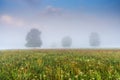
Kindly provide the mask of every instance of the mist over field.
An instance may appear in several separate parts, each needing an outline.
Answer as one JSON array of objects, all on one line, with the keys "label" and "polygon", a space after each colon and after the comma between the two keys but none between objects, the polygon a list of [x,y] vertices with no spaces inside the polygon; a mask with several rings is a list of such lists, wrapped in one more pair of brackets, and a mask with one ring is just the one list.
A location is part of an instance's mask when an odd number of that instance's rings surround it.
[{"label": "mist over field", "polygon": [[29,29],[35,28],[39,29],[40,32],[41,30],[41,39],[43,44],[42,44],[41,48],[62,48],[61,42],[62,38],[66,36],[70,36],[72,39],[72,43],[71,48],[91,48],[90,44],[89,43],[90,33],[95,32],[99,34],[101,43],[99,47],[100,48],[120,48],[120,1],[118,0],[0,0],[0,49],[18,49],[25,48],[26,40],[25,40],[27,33],[31,30]]}]

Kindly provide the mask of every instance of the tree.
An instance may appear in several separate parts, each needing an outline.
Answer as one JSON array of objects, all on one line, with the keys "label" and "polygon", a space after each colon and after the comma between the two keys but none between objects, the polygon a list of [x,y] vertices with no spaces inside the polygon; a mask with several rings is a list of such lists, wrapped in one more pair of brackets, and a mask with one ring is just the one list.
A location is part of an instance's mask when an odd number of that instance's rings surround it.
[{"label": "tree", "polygon": [[27,40],[26,47],[41,47],[42,43],[41,38],[40,37],[41,33],[38,29],[34,28],[30,30],[30,33],[29,31],[26,37],[26,42]]},{"label": "tree", "polygon": [[62,41],[62,46],[65,47],[70,47],[72,44],[72,38],[68,36],[67,36],[63,38]]},{"label": "tree", "polygon": [[90,36],[90,41],[89,39],[90,46],[95,47],[101,46],[100,45],[100,38],[98,33],[96,32],[92,32]]}]

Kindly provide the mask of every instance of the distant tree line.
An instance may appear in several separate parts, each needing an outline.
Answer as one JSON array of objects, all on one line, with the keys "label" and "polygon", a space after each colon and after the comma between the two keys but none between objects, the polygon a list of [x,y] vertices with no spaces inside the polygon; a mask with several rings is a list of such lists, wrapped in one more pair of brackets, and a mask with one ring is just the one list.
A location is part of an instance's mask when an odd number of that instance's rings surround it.
[{"label": "distant tree line", "polygon": [[[26,40],[27,43],[24,45],[27,47],[31,47],[33,48],[37,47],[41,47],[42,45],[41,35],[41,31],[37,30],[39,29],[34,28],[30,30],[31,31],[27,33]],[[100,37],[98,33],[97,32],[93,32],[90,34],[89,41],[90,46],[95,47],[99,47],[101,42],[100,41]],[[69,36],[64,37],[61,41],[61,43],[62,47],[67,48],[71,47],[72,43],[72,38]]]}]

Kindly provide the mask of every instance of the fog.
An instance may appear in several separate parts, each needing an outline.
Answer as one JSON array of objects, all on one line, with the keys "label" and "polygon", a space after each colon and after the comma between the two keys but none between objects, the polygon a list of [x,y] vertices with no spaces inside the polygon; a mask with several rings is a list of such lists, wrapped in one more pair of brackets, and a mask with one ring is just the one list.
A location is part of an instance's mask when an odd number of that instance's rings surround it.
[{"label": "fog", "polygon": [[[54,5],[55,2],[45,1],[42,2],[38,0],[34,0],[37,2],[33,2],[33,0],[29,0],[31,1],[30,3],[28,0],[22,1],[16,0],[18,1],[12,0],[11,2],[7,0],[4,1],[2,0],[0,4],[5,4],[0,6],[0,49],[25,49],[26,40],[25,40],[27,33],[31,30],[29,29],[35,28],[39,29],[40,32],[41,30],[41,36],[42,42],[43,44],[41,48],[62,48],[61,42],[62,38],[66,36],[70,36],[72,39],[72,44],[71,48],[92,48],[89,44],[89,37],[92,32],[97,32],[100,36],[101,46],[100,44],[99,48],[120,48],[120,22],[120,18],[119,11],[116,9],[120,6],[115,7],[117,6],[112,5],[112,10],[110,5],[108,8],[98,9],[98,8],[94,10],[92,6],[90,10],[86,8],[82,7],[83,8],[77,8],[80,6],[76,6],[75,9],[71,9],[71,5],[66,7],[61,5],[57,6],[55,6],[59,4]],[[90,4],[92,4],[93,1],[92,0]],[[67,5],[69,4],[65,3],[63,3]],[[110,3],[106,3],[106,5],[108,4]],[[93,7],[97,7],[99,6],[95,6]],[[75,3],[73,6],[76,5]],[[41,6],[38,5],[41,4]],[[115,8],[116,10],[113,9]]]}]

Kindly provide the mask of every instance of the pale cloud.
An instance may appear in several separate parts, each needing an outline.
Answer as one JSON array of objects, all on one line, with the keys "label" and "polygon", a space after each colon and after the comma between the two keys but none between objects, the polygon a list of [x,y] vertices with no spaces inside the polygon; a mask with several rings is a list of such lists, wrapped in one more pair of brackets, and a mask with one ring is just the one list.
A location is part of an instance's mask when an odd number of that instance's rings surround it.
[{"label": "pale cloud", "polygon": [[35,5],[34,6],[41,4],[41,1],[43,0],[21,0],[31,5]]},{"label": "pale cloud", "polygon": [[13,22],[13,18],[12,17],[7,15],[3,15],[2,17],[1,15],[1,21],[4,23],[8,24],[12,24]]},{"label": "pale cloud", "polygon": [[14,18],[14,17],[7,15],[3,15],[1,16],[0,17],[0,23],[2,23],[4,25],[9,25],[18,27],[23,26],[25,25],[23,20]]},{"label": "pale cloud", "polygon": [[19,17],[12,16],[4,14],[5,15],[0,15],[0,25],[4,25],[10,27],[15,27],[28,28],[39,28],[43,29],[45,27],[41,26],[41,24],[34,22],[36,21],[31,21],[27,19],[27,20],[24,18],[20,19]]},{"label": "pale cloud", "polygon": [[47,16],[45,15],[50,16],[57,16],[58,14],[58,16],[62,15],[63,11],[63,9],[61,8],[54,7],[50,5],[48,5],[41,13],[41,14]]}]

